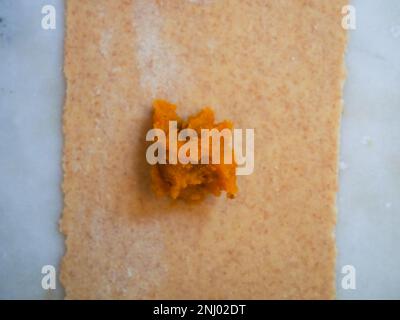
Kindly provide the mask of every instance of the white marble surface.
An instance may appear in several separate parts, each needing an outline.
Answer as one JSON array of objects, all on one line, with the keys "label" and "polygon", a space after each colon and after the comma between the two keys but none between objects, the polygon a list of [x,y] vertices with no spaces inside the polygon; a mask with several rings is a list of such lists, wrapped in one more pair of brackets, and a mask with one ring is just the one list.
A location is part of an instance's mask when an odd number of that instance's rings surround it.
[{"label": "white marble surface", "polygon": [[[61,131],[61,114],[64,92],[64,82],[62,70],[62,48],[63,24],[62,1],[48,0],[0,0],[0,16],[2,20],[0,27],[0,207],[0,298],[62,298],[62,291],[59,284],[57,291],[44,291],[41,286],[41,267],[49,264],[57,266],[64,249],[62,237],[58,231],[58,221],[62,206],[62,196],[60,191],[62,138]],[[55,4],[59,9],[57,13],[57,30],[46,31],[41,28],[41,7],[46,4]]]},{"label": "white marble surface", "polygon": [[[41,267],[50,263],[57,268],[64,249],[62,236],[58,233],[58,222],[62,206],[61,184],[61,150],[62,146],[61,117],[64,94],[64,81],[62,72],[63,0],[0,0],[0,149],[0,298],[63,298],[63,292],[59,283],[55,291],[44,291],[41,287]],[[357,30],[351,32],[347,57],[348,77],[345,86],[345,105],[342,125],[340,191],[338,198],[338,223],[336,232],[338,249],[337,272],[337,293],[339,299],[358,298],[400,298],[400,155],[400,0],[355,0],[351,2],[357,8]],[[57,30],[46,31],[41,28],[41,7],[47,4],[53,4],[57,10]],[[356,290],[344,290],[341,286],[341,267],[349,264],[357,268]]]},{"label": "white marble surface", "polygon": [[338,223],[337,227],[338,263],[337,268],[339,281],[341,266],[348,264],[356,266],[357,275],[357,290],[343,290],[338,280],[338,298],[400,298],[400,136],[400,0],[360,0],[352,2],[357,10],[357,29],[351,32],[347,58],[348,76],[345,87],[345,104],[342,122],[341,159],[345,169],[341,170],[338,203]]}]

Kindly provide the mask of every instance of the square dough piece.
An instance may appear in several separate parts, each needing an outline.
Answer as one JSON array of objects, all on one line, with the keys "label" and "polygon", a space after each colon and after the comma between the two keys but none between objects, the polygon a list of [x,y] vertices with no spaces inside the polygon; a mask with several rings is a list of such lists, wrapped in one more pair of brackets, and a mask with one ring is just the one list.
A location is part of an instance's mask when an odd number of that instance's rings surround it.
[{"label": "square dough piece", "polygon": [[[66,237],[66,254],[62,261],[61,279],[69,299],[127,298],[134,299],[234,299],[303,298],[310,299],[335,298],[335,202],[337,187],[337,166],[342,82],[344,78],[343,60],[347,32],[341,28],[341,10],[347,0],[299,0],[295,1],[213,0],[196,1],[118,0],[109,1],[68,0],[65,48],[65,68],[67,91],[64,118],[64,209],[61,227]],[[162,98],[178,104],[180,113],[185,116],[195,112],[205,105],[213,106],[218,119],[231,119],[237,128],[255,128],[255,169],[252,175],[238,177],[239,193],[235,200],[210,197],[201,205],[190,205],[157,198],[151,192],[148,166],[145,160],[145,133],[150,127],[152,102],[153,98]]]}]

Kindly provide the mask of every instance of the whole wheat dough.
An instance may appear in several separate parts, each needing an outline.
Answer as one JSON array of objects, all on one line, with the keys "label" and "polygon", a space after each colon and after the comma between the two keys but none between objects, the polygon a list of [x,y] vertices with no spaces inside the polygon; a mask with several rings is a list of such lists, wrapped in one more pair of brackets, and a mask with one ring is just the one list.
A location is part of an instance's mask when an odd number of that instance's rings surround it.
[{"label": "whole wheat dough", "polygon": [[[335,293],[335,199],[337,188],[338,135],[341,110],[341,92],[344,75],[343,59],[347,33],[341,27],[341,10],[348,0],[298,0],[294,1],[252,0],[157,1],[153,0],[68,0],[65,51],[65,68],[67,91],[64,119],[64,183],[65,204],[61,226],[66,238],[66,254],[62,261],[61,279],[68,298],[196,299],[333,298]],[[207,104],[213,107],[218,119],[231,119],[237,128],[255,128],[255,169],[252,175],[238,177],[239,193],[235,200],[210,197],[202,204],[171,203],[168,199],[157,199],[150,190],[149,168],[145,158],[145,133],[151,126],[151,103],[154,98],[166,99],[179,105],[183,117],[192,114]]]}]

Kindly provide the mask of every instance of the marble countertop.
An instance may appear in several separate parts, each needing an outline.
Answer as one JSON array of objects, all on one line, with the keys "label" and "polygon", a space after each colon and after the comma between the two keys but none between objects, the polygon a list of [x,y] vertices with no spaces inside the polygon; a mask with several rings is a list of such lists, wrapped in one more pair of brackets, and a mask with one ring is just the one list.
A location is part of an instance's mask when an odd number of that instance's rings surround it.
[{"label": "marble countertop", "polygon": [[[0,5],[0,119],[0,298],[63,299],[63,290],[58,282],[56,290],[43,290],[41,283],[43,276],[41,272],[44,265],[53,265],[57,271],[64,251],[63,238],[58,231],[58,222],[62,208],[61,180],[62,176],[61,167],[62,141],[61,120],[65,86],[62,69],[63,57],[64,15],[64,2],[60,0],[1,0]],[[356,8],[357,28],[351,31],[346,59],[348,74],[344,91],[344,108],[341,133],[340,190],[338,197],[338,222],[336,232],[338,253],[337,266],[337,299],[400,299],[400,178],[400,2],[396,0],[353,0],[352,5]],[[41,26],[42,15],[41,10],[44,5],[53,5],[56,9],[56,30],[44,30]],[[356,274],[356,289],[346,289],[342,287],[343,269],[347,265],[355,266]]]}]

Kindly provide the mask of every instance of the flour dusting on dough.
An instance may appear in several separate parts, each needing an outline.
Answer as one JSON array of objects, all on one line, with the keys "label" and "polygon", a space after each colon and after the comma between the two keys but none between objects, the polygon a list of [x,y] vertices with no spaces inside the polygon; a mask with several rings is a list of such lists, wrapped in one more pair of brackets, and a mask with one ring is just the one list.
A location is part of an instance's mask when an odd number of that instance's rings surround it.
[{"label": "flour dusting on dough", "polygon": [[163,25],[163,19],[155,0],[139,0],[134,2],[134,10],[133,25],[136,32],[137,53],[136,53],[140,75],[140,83],[143,89],[148,90],[153,98],[160,97],[166,97],[172,100],[176,100],[176,94],[179,85],[184,81],[188,81],[188,70],[180,63],[179,58],[176,54],[177,48],[164,41],[161,36],[161,32]]},{"label": "flour dusting on dough", "polygon": [[200,4],[202,5],[206,4],[210,4],[214,2],[214,0],[187,0],[191,3],[196,4]]},{"label": "flour dusting on dough", "polygon": [[[167,273],[167,267],[162,261],[164,248],[162,234],[159,223],[155,220],[148,220],[139,222],[135,229],[123,229],[122,225],[127,223],[119,219],[113,222],[113,226],[114,236],[121,240],[120,246],[127,248],[124,257],[121,257],[120,252],[110,247],[107,254],[110,261],[119,261],[120,265],[118,270],[126,270],[126,272],[118,272],[113,268],[108,268],[102,279],[105,279],[103,286],[107,292],[106,296],[111,295],[113,290],[117,290],[120,297],[128,295],[137,299],[141,297],[146,296],[158,285],[162,282]],[[96,208],[97,212],[94,216],[104,218],[98,219],[92,219],[90,226],[90,233],[93,243],[100,245],[108,236],[110,229],[104,225],[104,219],[107,219],[107,212],[101,208]],[[130,239],[128,247],[124,245],[124,239]],[[131,285],[135,282],[135,286]]]},{"label": "flour dusting on dough", "polygon": [[111,30],[105,30],[101,33],[101,37],[99,46],[100,52],[104,58],[107,58],[109,55],[110,44],[112,40],[113,35],[113,31]]}]

